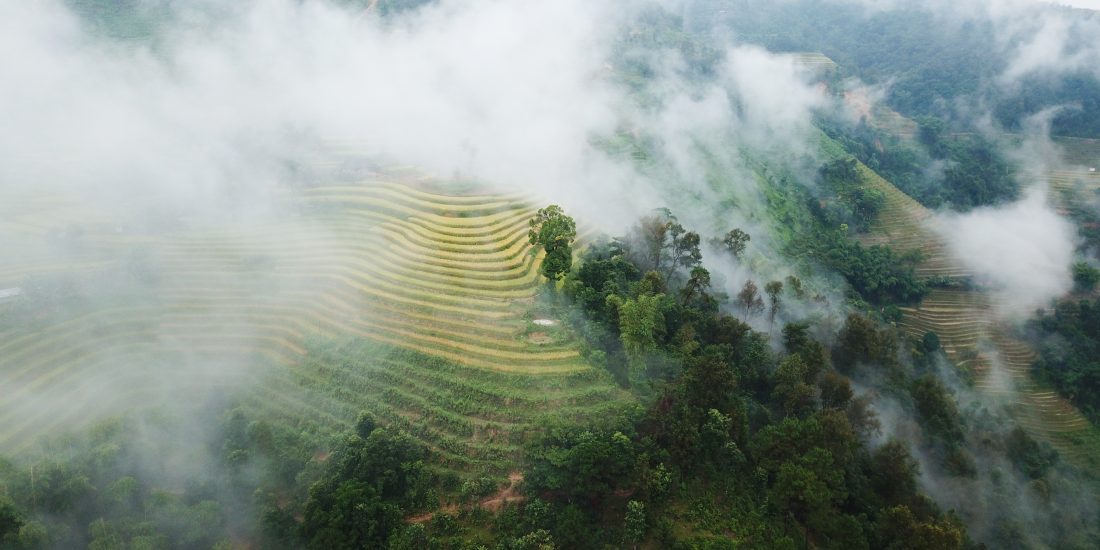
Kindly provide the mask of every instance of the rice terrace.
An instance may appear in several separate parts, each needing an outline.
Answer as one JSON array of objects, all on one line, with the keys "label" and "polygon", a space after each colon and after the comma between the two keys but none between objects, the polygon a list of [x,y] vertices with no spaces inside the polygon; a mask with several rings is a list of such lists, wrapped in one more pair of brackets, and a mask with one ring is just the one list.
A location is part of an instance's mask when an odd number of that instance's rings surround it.
[{"label": "rice terrace", "polygon": [[1091,549],[1100,547],[1100,69],[1100,12],[1091,0],[924,2],[705,0],[618,2],[606,0],[38,0],[0,3],[0,550],[608,550],[881,550]]},{"label": "rice terrace", "polygon": [[[68,243],[83,252],[60,266],[48,260],[4,266],[4,287],[20,284],[30,272],[43,279],[72,280],[105,285],[112,277],[147,276],[156,278],[139,296],[114,296],[72,318],[56,319],[49,310],[13,301],[6,308],[29,307],[30,324],[6,327],[2,354],[6,384],[14,388],[2,405],[4,448],[34,453],[36,439],[60,427],[94,421],[79,396],[112,378],[111,363],[142,361],[142,371],[127,373],[127,391],[106,405],[117,411],[152,400],[186,380],[173,380],[173,372],[189,361],[249,365],[248,375],[263,381],[239,397],[247,408],[272,414],[294,428],[327,435],[349,426],[363,409],[406,429],[437,451],[443,466],[459,472],[506,469],[531,426],[532,417],[549,408],[585,416],[613,407],[626,396],[582,359],[568,331],[533,324],[540,258],[526,240],[533,208],[517,197],[432,192],[433,185],[397,173],[358,185],[315,187],[284,197],[302,214],[285,225],[251,227],[239,233],[170,231],[156,239],[127,236],[106,219]],[[36,212],[40,224],[56,212],[59,226],[23,224],[17,217],[4,217],[27,241],[46,238],[81,222],[65,218],[66,205],[58,200],[55,208]],[[31,416],[22,407],[46,392],[59,406]],[[532,333],[555,332],[546,342],[532,343]]]}]

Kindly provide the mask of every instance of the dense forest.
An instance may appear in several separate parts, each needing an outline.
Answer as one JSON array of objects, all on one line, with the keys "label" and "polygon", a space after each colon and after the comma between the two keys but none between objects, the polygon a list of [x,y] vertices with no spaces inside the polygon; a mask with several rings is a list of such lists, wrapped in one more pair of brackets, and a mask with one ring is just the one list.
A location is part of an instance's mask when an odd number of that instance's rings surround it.
[{"label": "dense forest", "polygon": [[976,207],[1005,203],[1019,197],[1019,185],[1012,166],[1000,151],[1001,145],[979,135],[945,135],[944,120],[932,117],[921,117],[917,141],[911,141],[872,127],[864,119],[855,125],[837,120],[822,121],[821,128],[831,137],[839,142],[858,159],[907,194],[930,208],[948,207],[963,211]]},{"label": "dense forest", "polygon": [[[984,101],[993,107],[997,121],[1009,130],[1018,130],[1026,117],[1053,106],[1071,104],[1079,107],[1056,114],[1051,129],[1057,135],[1086,137],[1100,135],[1100,81],[1086,69],[1065,78],[1048,78],[1036,74],[1011,87],[993,86],[995,78],[1011,63],[1000,51],[1004,41],[995,25],[983,19],[969,20],[947,13],[936,14],[934,8],[916,6],[865,13],[863,4],[809,0],[762,4],[746,0],[723,2],[706,0],[692,3],[698,23],[718,33],[726,26],[739,39],[760,44],[778,51],[821,51],[837,62],[842,72],[873,84],[888,85],[887,103],[909,117],[932,116],[951,119],[964,126],[976,122],[954,108],[960,103]],[[1089,41],[1087,25],[1068,29],[1072,41]],[[1078,11],[1073,15],[1086,21],[1096,17],[1094,12]]]},{"label": "dense forest", "polygon": [[[1041,317],[1033,323],[1039,339],[1041,355],[1035,366],[1039,378],[1070,398],[1094,421],[1100,420],[1100,400],[1093,390],[1100,381],[1100,311],[1097,302],[1086,298],[1077,301],[1067,300],[1059,303],[1050,314]],[[1079,285],[1090,289],[1096,286],[1098,277],[1096,270],[1082,265],[1079,271]]]}]

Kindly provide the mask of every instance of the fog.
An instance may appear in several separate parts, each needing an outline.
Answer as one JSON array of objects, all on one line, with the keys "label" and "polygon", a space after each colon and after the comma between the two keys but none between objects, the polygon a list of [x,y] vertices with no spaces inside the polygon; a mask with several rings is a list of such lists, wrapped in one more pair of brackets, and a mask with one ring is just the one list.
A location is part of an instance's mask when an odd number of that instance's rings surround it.
[{"label": "fog", "polygon": [[1045,184],[1036,184],[1026,190],[1022,199],[1005,206],[980,208],[965,214],[944,213],[935,218],[933,227],[947,242],[949,252],[976,277],[977,282],[990,286],[996,312],[1003,320],[1024,321],[1038,310],[1048,308],[1054,299],[1066,294],[1073,286],[1070,270],[1078,239],[1076,229],[1070,221],[1058,214],[1050,204],[1049,190]]},{"label": "fog", "polygon": [[[733,296],[750,278],[760,283],[800,274],[818,300],[792,301],[775,324],[759,316],[747,319],[757,330],[777,332],[782,320],[818,315],[831,333],[844,308],[838,275],[785,259],[752,157],[810,186],[820,162],[814,116],[841,108],[794,58],[726,37],[714,43],[717,61],[702,74],[677,48],[641,45],[632,34],[639,18],[664,9],[678,10],[689,2],[643,2],[444,0],[392,17],[322,1],[248,0],[226,6],[211,2],[149,4],[170,14],[148,42],[107,38],[56,0],[37,1],[0,4],[0,191],[69,195],[119,228],[211,227],[264,228],[293,214],[279,198],[284,190],[361,176],[340,171],[348,152],[373,167],[409,164],[432,174],[440,181],[461,180],[562,205],[583,223],[617,236],[655,208],[668,206],[686,227],[708,239],[738,226],[753,235],[744,261],[735,263],[712,249],[704,258],[719,290]],[[1020,200],[961,213],[941,211],[929,221],[954,257],[995,293],[1003,318],[1021,321],[1071,289],[1070,267],[1078,245],[1075,227],[1051,205],[1043,173],[1059,161],[1041,116],[1020,145],[1010,145],[1023,190]],[[992,86],[1011,88],[1026,80],[1100,68],[1100,41],[1073,40],[1093,32],[1098,20],[1080,24],[1053,12],[1032,18],[1033,2],[929,2],[940,14],[994,22],[1008,63]],[[13,417],[61,408],[97,417],[122,411],[130,375],[150,376],[149,366],[120,357],[110,374],[86,372],[60,396],[0,377],[0,387],[19,396],[3,403],[0,413]],[[151,401],[187,402],[251,384],[252,363],[185,358],[170,377],[160,377]],[[23,256],[0,260],[0,267],[40,256],[67,261],[79,256],[50,242],[29,240],[0,224],[0,244],[18,244]],[[987,491],[991,473],[953,487],[930,467],[923,482],[934,495],[963,510],[976,490]],[[227,276],[254,296],[316,289],[303,281]],[[607,151],[606,143],[619,135],[647,144],[651,166]],[[890,433],[904,435],[914,429],[899,405],[885,400],[877,406]],[[955,107],[961,119],[988,120],[989,111],[978,97]],[[200,415],[179,432],[198,442],[216,419]],[[649,80],[640,86],[629,82],[623,59],[646,66]],[[868,13],[907,7],[909,3],[866,0]],[[181,381],[199,379],[211,384],[180,391]],[[100,299],[101,289],[83,288],[86,299]],[[276,237],[292,244],[297,236],[289,229]],[[888,82],[868,96],[882,102]],[[984,129],[993,138],[1003,132],[990,123]],[[997,488],[1025,485],[1013,477]],[[156,248],[148,241],[125,253]],[[971,507],[973,526],[983,524]]]},{"label": "fog", "polygon": [[[950,472],[943,447],[917,421],[911,404],[887,392],[874,394],[874,409],[882,429],[871,445],[877,446],[893,438],[904,442],[920,464],[919,484],[942,508],[955,511],[966,524],[973,539],[995,548],[1010,543],[1022,548],[1042,548],[1061,543],[1085,547],[1089,536],[1095,536],[1095,520],[1100,504],[1091,492],[1079,490],[1089,482],[1081,472],[1057,463],[1043,480],[1028,478],[1008,457],[1006,447],[1017,424],[1009,410],[1019,400],[1010,384],[1002,386],[993,396],[987,391],[977,391],[959,376],[957,368],[940,356],[935,358],[931,371],[946,386],[953,396],[965,425],[965,437],[959,448],[972,462],[973,471],[962,475]],[[995,378],[1001,366],[994,350],[990,355]]]},{"label": "fog", "polygon": [[[989,24],[1004,65],[994,79],[982,83],[976,95],[961,98],[948,107],[954,119],[978,128],[986,139],[998,144],[1015,169],[1021,197],[1006,204],[984,207],[968,213],[940,212],[929,220],[929,227],[945,241],[952,258],[972,272],[979,284],[988,285],[994,294],[998,314],[1005,320],[1020,322],[1072,289],[1070,270],[1079,242],[1077,231],[1065,215],[1055,208],[1047,179],[1049,172],[1064,167],[1058,146],[1051,141],[1051,121],[1055,115],[1074,112],[1080,106],[1069,104],[1046,108],[1025,120],[1018,140],[1010,139],[995,121],[989,99],[990,95],[1011,95],[1030,83],[1053,81],[1064,76],[1085,74],[1100,75],[1100,41],[1091,38],[1100,35],[1100,20],[1028,0],[966,0],[958,2],[924,2],[917,4],[887,0],[828,0],[863,6],[868,14],[913,11],[930,13],[947,28],[956,29],[959,24]],[[869,88],[868,98],[873,102],[882,102],[891,83],[885,82]]]},{"label": "fog", "polygon": [[[270,236],[288,248],[327,241],[285,221],[297,214],[281,200],[285,190],[363,175],[342,165],[348,156],[365,159],[368,166],[410,165],[446,180],[456,179],[561,204],[581,221],[616,236],[654,208],[669,206],[685,225],[710,239],[738,226],[753,234],[746,263],[707,258],[718,284],[732,295],[748,280],[781,279],[794,271],[778,254],[754,170],[745,164],[746,154],[792,159],[788,168],[808,176],[815,170],[812,115],[829,101],[793,58],[748,45],[717,43],[718,60],[709,74],[700,75],[674,46],[655,48],[632,40],[636,19],[664,9],[661,3],[640,3],[627,9],[610,2],[446,0],[391,17],[322,1],[254,0],[227,6],[212,2],[145,4],[151,14],[161,14],[149,39],[119,39],[72,13],[61,0],[0,4],[0,82],[18,84],[0,86],[0,191],[53,197],[73,204],[65,217],[34,222],[51,225],[47,237],[25,234],[20,226],[0,226],[0,242],[16,244],[21,253],[0,260],[0,266],[22,268],[29,259],[75,265],[93,258],[130,267],[60,285],[76,310],[135,300],[158,301],[165,289],[191,286],[184,299],[202,304],[210,318],[206,331],[219,333],[220,297],[201,290],[213,283],[238,288],[249,300],[317,290],[315,281],[233,272],[198,280],[187,274],[186,264],[222,261],[189,244],[169,262],[162,259],[157,237],[181,230],[264,232],[272,224],[281,224]],[[253,385],[254,363],[242,358],[178,357],[160,366],[129,357],[103,358],[93,352],[63,389],[16,379],[0,381],[17,398],[5,401],[3,415],[14,418],[42,417],[61,410],[52,426],[66,419],[92,420],[126,410],[132,403],[201,403],[214,386],[228,393]],[[646,171],[626,157],[609,154],[600,143],[623,133],[648,143],[660,169]],[[649,66],[653,77],[638,91],[623,83],[622,58]],[[94,231],[128,244],[90,247],[78,237],[94,218]],[[789,305],[791,315],[821,308],[833,314],[842,300],[835,296],[831,305]],[[153,327],[151,342],[173,343],[172,326]],[[196,426],[218,426],[217,412],[195,416]],[[34,215],[11,202],[4,209],[17,216]],[[89,323],[110,328],[115,319],[105,314]],[[778,329],[761,316],[751,320],[761,330]],[[164,278],[144,284],[134,270]],[[151,390],[135,400],[130,388],[143,385]],[[20,358],[10,358],[17,372],[25,373]],[[111,361],[110,371],[89,367]]]},{"label": "fog", "polygon": [[[6,124],[0,143],[15,163],[5,163],[3,180],[58,183],[98,194],[141,193],[208,207],[246,187],[250,199],[274,183],[286,183],[285,165],[308,160],[322,139],[348,140],[365,153],[441,172],[536,186],[577,185],[578,175],[601,173],[586,157],[588,135],[613,129],[612,97],[600,89],[602,34],[596,30],[600,9],[586,2],[449,2],[385,26],[376,17],[362,16],[326,3],[279,1],[243,2],[209,26],[170,28],[162,49],[107,42],[89,35],[58,2],[5,3],[2,78],[22,85],[5,87],[0,99]],[[202,19],[183,8],[180,20]]]},{"label": "fog", "polygon": [[7,122],[0,139],[5,159],[0,176],[9,184],[59,185],[115,200],[151,196],[202,207],[247,202],[255,208],[271,185],[293,179],[287,167],[307,162],[333,139],[388,162],[417,165],[446,178],[456,175],[535,192],[565,203],[580,215],[621,229],[639,212],[662,202],[631,168],[593,149],[591,139],[611,135],[624,124],[661,137],[661,147],[690,185],[703,180],[689,161],[694,141],[722,132],[750,143],[798,144],[809,125],[809,109],[821,103],[821,97],[798,76],[790,60],[752,47],[731,50],[718,78],[704,87],[684,81],[672,52],[659,52],[664,78],[658,105],[639,110],[612,83],[611,48],[632,14],[599,2],[442,2],[388,21],[321,2],[258,0],[242,3],[212,19],[201,3],[182,7],[156,47],[100,40],[57,1],[4,4],[0,79],[21,84],[0,90],[0,114]]}]

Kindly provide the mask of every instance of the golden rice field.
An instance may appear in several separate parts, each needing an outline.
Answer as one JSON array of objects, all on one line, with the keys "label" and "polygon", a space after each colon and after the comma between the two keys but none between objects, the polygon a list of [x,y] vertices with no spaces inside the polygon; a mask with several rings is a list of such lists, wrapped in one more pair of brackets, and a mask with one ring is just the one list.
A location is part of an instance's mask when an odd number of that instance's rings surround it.
[{"label": "golden rice field", "polygon": [[[292,430],[334,436],[347,428],[361,410],[371,411],[381,422],[402,427],[429,445],[443,467],[460,473],[504,469],[513,464],[539,417],[547,413],[583,416],[604,414],[627,401],[607,375],[584,362],[566,328],[535,326],[539,258],[527,242],[527,223],[536,207],[513,195],[451,193],[418,180],[412,173],[394,171],[357,184],[313,187],[286,192],[280,199],[288,213],[260,222],[208,225],[183,219],[158,232],[138,232],[116,225],[107,214],[89,214],[87,205],[28,193],[0,198],[1,234],[23,245],[0,262],[0,288],[22,287],[22,303],[0,305],[0,448],[7,454],[34,452],[41,437],[77,428],[101,416],[189,395],[226,394],[226,399]],[[60,294],[75,286],[84,298],[40,301],[41,295]],[[18,307],[21,323],[4,322]],[[41,290],[43,280],[64,282]]]}]

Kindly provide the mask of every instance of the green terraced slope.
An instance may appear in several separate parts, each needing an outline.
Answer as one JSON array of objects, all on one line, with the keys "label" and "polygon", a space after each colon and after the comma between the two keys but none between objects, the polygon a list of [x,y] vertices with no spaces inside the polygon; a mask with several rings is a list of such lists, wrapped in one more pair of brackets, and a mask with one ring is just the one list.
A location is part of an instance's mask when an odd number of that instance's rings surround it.
[{"label": "green terraced slope", "polygon": [[32,286],[43,277],[63,275],[86,291],[151,272],[136,289],[65,307],[63,314],[31,309],[31,323],[4,323],[0,339],[0,380],[6,392],[0,403],[0,449],[13,454],[32,451],[39,437],[82,425],[98,417],[182,395],[217,392],[284,427],[325,437],[345,431],[361,410],[371,411],[382,422],[401,426],[433,447],[441,466],[460,473],[511,468],[520,458],[520,449],[540,416],[550,413],[578,416],[602,415],[629,402],[604,372],[588,366],[562,327],[546,329],[532,325],[540,259],[527,242],[527,224],[535,207],[515,196],[442,194],[402,176],[361,183],[287,191],[280,199],[291,213],[278,221],[203,229],[196,227],[135,236],[97,219],[63,253],[48,245],[58,229],[80,222],[64,201],[41,200],[37,216],[9,217],[3,231],[45,251],[0,263],[0,286]]},{"label": "green terraced slope", "polygon": [[[990,296],[981,290],[934,290],[916,307],[902,308],[903,318],[899,325],[907,334],[918,340],[931,330],[938,335],[945,351],[951,360],[973,372],[977,389],[997,399],[1005,400],[1014,416],[1033,436],[1050,443],[1069,459],[1079,464],[1095,467],[1100,456],[1100,433],[1068,400],[1037,384],[1029,374],[1034,355],[1027,345],[1011,337],[1011,330],[998,322]],[[970,273],[946,253],[943,241],[930,227],[931,212],[862,165],[866,182],[885,193],[886,205],[865,241],[869,243],[885,243],[902,252],[919,250],[924,258],[915,271],[922,276],[939,276],[958,279],[968,277]]]}]

